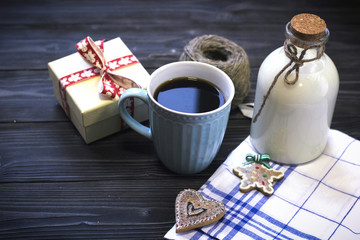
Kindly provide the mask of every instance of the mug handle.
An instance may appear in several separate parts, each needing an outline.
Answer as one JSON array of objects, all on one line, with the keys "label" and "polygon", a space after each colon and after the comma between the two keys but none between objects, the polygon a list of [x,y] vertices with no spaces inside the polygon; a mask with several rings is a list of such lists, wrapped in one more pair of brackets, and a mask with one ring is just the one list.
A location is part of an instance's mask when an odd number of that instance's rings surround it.
[{"label": "mug handle", "polygon": [[143,125],[137,121],[132,117],[130,115],[126,109],[125,104],[125,100],[128,98],[133,97],[138,98],[144,102],[144,103],[148,104],[148,98],[147,91],[143,89],[137,88],[132,88],[127,90],[126,90],[121,96],[118,103],[118,107],[120,115],[127,125],[140,134],[146,137],[151,140],[152,140],[152,135],[151,130],[150,128]]}]

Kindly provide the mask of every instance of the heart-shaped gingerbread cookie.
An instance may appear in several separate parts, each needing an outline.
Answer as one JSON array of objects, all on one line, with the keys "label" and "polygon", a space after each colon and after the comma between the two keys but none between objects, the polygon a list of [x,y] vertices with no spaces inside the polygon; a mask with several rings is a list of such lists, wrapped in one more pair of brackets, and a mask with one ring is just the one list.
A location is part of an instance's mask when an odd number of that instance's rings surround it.
[{"label": "heart-shaped gingerbread cookie", "polygon": [[177,197],[175,205],[176,223],[176,231],[177,233],[186,231],[214,223],[223,217],[225,213],[225,207],[223,203],[218,201],[212,200],[205,200],[202,195],[198,191],[191,189],[187,189],[180,192]]}]

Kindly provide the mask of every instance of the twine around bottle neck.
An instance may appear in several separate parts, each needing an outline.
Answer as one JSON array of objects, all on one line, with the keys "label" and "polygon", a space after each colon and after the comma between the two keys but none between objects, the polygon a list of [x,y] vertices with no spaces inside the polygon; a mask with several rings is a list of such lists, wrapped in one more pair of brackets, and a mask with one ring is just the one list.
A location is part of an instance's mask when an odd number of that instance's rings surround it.
[{"label": "twine around bottle neck", "polygon": [[[260,108],[253,119],[253,123],[255,123],[260,115],[271,92],[281,74],[283,74],[290,66],[290,68],[286,73],[284,77],[284,81],[289,85],[294,85],[298,81],[299,77],[299,70],[306,62],[310,62],[321,58],[325,51],[325,42],[304,47],[299,56],[298,55],[298,51],[296,46],[287,39],[284,43],[284,49],[285,55],[290,59],[289,63],[285,65],[275,77],[266,94],[263,99],[263,101]],[[305,53],[310,49],[316,49],[317,53],[316,57],[308,59],[304,59]],[[295,70],[295,78],[289,81],[289,75]],[[294,65],[291,67],[292,63]]]}]

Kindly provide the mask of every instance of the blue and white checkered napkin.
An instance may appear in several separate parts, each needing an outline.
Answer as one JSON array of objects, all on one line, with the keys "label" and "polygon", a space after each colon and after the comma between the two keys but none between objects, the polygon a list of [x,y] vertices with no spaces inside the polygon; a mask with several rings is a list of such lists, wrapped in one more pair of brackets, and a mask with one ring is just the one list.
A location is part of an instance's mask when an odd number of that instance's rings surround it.
[{"label": "blue and white checkered napkin", "polygon": [[331,130],[327,146],[323,154],[317,159],[306,164],[295,166],[287,166],[271,163],[273,168],[284,172],[284,178],[274,183],[274,193],[269,198],[255,189],[245,194],[239,191],[240,178],[231,173],[233,168],[242,164],[247,153],[256,153],[250,142],[249,137],[235,149],[207,182],[199,190],[205,198],[218,200],[224,203],[226,207],[225,216],[218,222],[198,229],[176,234],[174,226],[165,236],[165,238],[174,239],[348,239],[360,239],[360,141],[336,130]]}]

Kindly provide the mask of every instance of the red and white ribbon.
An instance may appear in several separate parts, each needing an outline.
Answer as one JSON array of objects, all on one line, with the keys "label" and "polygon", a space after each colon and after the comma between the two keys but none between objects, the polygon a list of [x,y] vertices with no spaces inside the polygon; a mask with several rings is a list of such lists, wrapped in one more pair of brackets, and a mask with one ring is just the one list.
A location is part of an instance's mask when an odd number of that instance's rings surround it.
[{"label": "red and white ribbon", "polygon": [[121,96],[126,89],[133,88],[139,88],[140,86],[132,80],[117,74],[112,71],[139,63],[139,62],[134,55],[128,55],[106,62],[104,54],[104,40],[95,42],[89,37],[87,37],[75,45],[80,55],[89,63],[94,66],[62,77],[59,81],[60,94],[62,99],[62,105],[67,115],[69,115],[69,109],[66,100],[65,88],[79,82],[86,80],[95,76],[101,76],[99,83],[99,93],[113,98],[117,96]]}]

